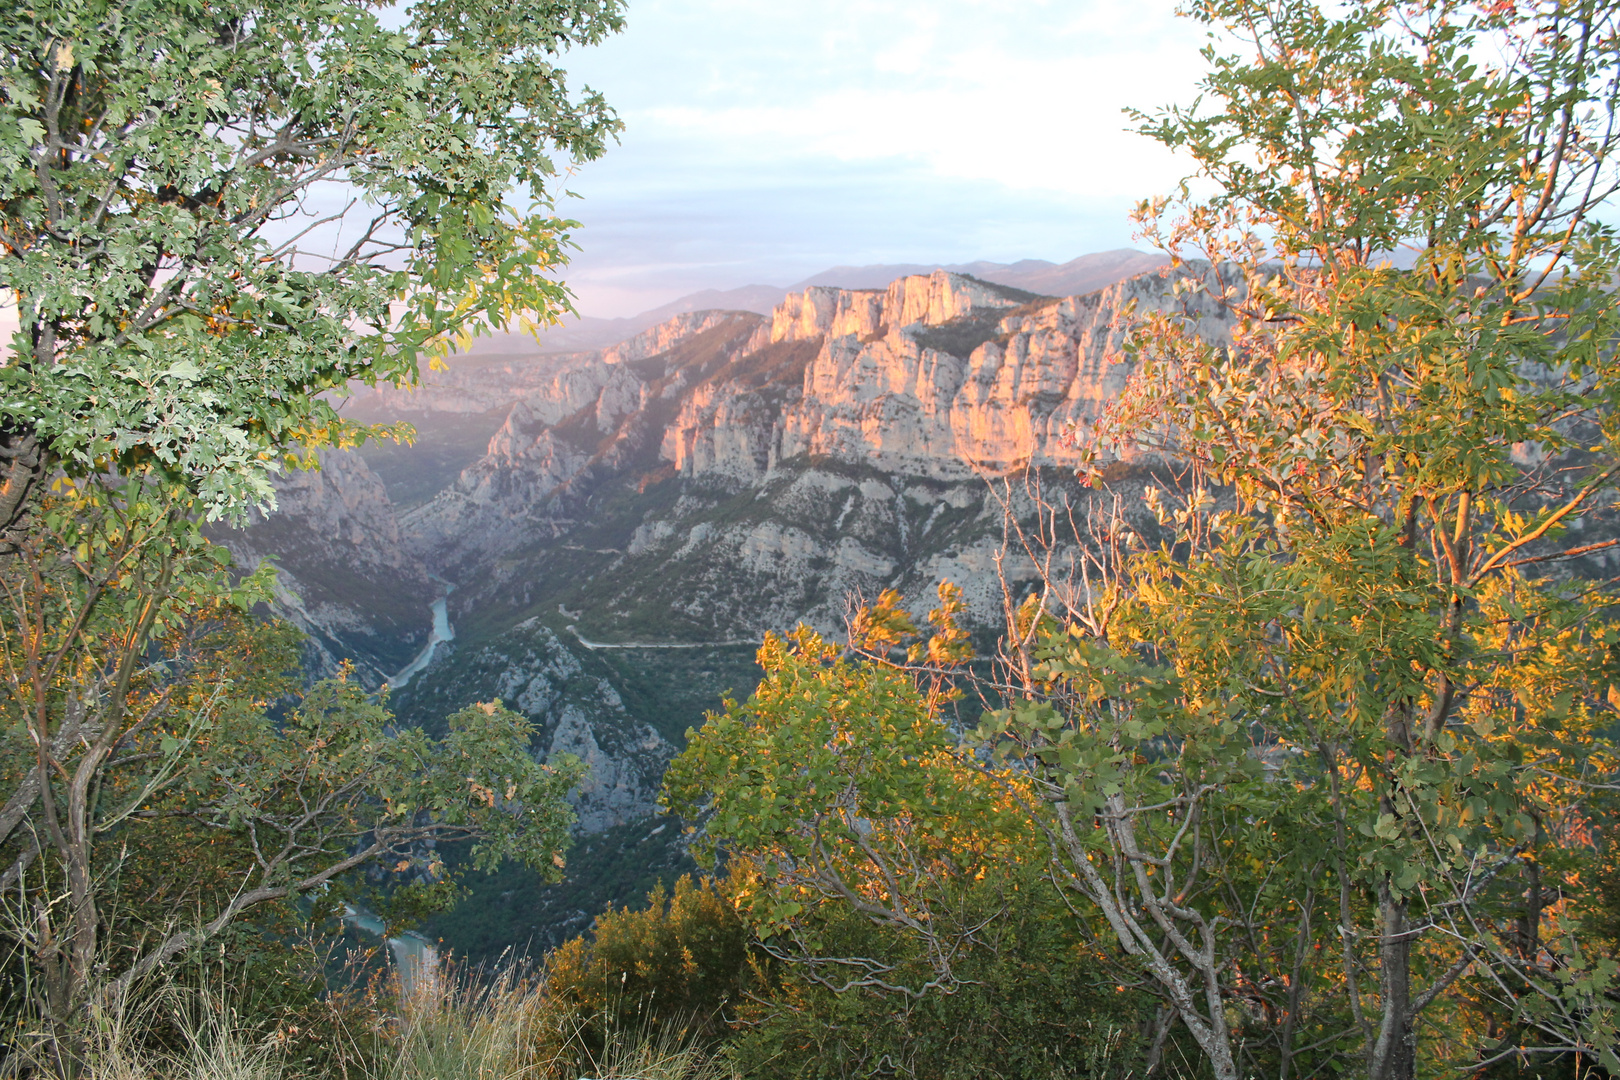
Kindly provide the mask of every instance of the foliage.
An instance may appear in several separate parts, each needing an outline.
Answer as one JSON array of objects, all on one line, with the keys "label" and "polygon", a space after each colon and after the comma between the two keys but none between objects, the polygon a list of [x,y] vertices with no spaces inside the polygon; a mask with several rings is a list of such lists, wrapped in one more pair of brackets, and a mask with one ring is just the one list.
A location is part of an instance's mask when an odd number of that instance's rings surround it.
[{"label": "foliage", "polygon": [[[937,905],[942,881],[982,873],[995,862],[1015,857],[1016,843],[996,829],[1010,807],[998,781],[960,759],[955,736],[936,712],[947,691],[921,689],[906,671],[883,664],[854,661],[803,625],[785,639],[768,633],[757,657],[765,676],[746,703],[729,699],[701,730],[688,731],[688,747],[666,771],[663,801],[686,820],[705,820],[704,846],[710,851],[719,846],[748,870],[736,898],[752,927],[784,958],[792,954],[831,987],[871,986],[915,994],[955,983],[950,960],[978,928]],[[851,905],[864,916],[891,926],[922,944],[927,959],[905,972],[871,957],[827,957],[817,934],[818,921],[802,917],[828,903]],[[899,613],[868,620],[877,635],[896,632]]]},{"label": "foliage", "polygon": [[[394,726],[388,709],[342,678],[315,685],[284,715],[272,707],[290,690],[294,643],[283,630],[246,625],[237,606],[253,599],[258,581],[235,586],[206,543],[180,547],[189,500],[177,500],[165,516],[146,494],[82,484],[42,509],[39,529],[0,570],[7,603],[0,611],[5,667],[3,770],[11,794],[0,813],[6,917],[0,928],[27,988],[22,998],[55,1034],[74,1028],[96,995],[119,995],[164,964],[209,941],[258,904],[281,904],[337,886],[347,872],[373,863],[438,878],[441,867],[422,864],[423,844],[475,837],[474,866],[514,857],[555,875],[573,817],[563,798],[581,771],[571,758],[538,765],[530,755],[531,726],[493,701],[452,714],[442,739]],[[172,863],[183,844],[182,872]]]},{"label": "foliage", "polygon": [[1613,628],[1595,554],[1611,547],[1620,304],[1612,290],[1620,249],[1596,211],[1613,189],[1615,12],[1595,4],[1344,6],[1217,0],[1188,9],[1250,44],[1249,56],[1217,55],[1201,105],[1144,118],[1145,132],[1190,154],[1213,195],[1143,206],[1144,230],[1176,255],[1206,257],[1177,271],[1177,291],[1233,315],[1230,341],[1200,338],[1192,310],[1144,316],[1132,335],[1137,369],[1125,396],[1089,436],[1094,454],[1158,457],[1179,479],[1147,500],[1172,539],[1115,561],[1097,549],[1089,599],[1060,620],[1031,611],[1032,648],[1010,659],[1027,699],[985,723],[980,737],[1026,769],[1058,816],[1048,835],[1070,886],[1169,1004],[1219,1077],[1355,1068],[1378,1080],[1524,1060],[1617,1068],[1613,958],[1582,927],[1577,897],[1596,871],[1593,793],[1615,783]]},{"label": "foliage", "polygon": [[[1101,980],[1097,954],[1038,867],[1017,866],[1012,875],[957,884],[955,903],[965,912],[986,916],[971,946],[953,964],[959,980],[950,993],[930,993],[917,999],[866,985],[838,993],[816,981],[797,977],[794,964],[770,966],[768,986],[744,1001],[728,1054],[744,1074],[761,1080],[883,1075],[953,1078],[1031,1078],[1084,1077],[1093,1080],[1139,1075],[1141,1035],[1152,1015],[1151,1003],[1134,991]],[[843,905],[820,908],[818,936],[830,954],[883,957],[887,964],[903,968],[918,946]]]},{"label": "foliage", "polygon": [[[1613,945],[1581,894],[1607,874],[1617,692],[1606,555],[1614,540],[1619,247],[1597,211],[1614,188],[1615,12],[1600,5],[1340,5],[1212,0],[1188,11],[1247,43],[1249,56],[1217,54],[1201,105],[1143,118],[1144,131],[1194,158],[1202,183],[1142,210],[1145,231],[1181,259],[1171,276],[1186,308],[1141,316],[1130,339],[1136,369],[1125,397],[1083,437],[1099,482],[1110,457],[1156,462],[1169,481],[1147,494],[1165,542],[1150,549],[1115,501],[1081,551],[1082,582],[1054,581],[1009,612],[999,693],[1019,698],[980,726],[977,757],[917,721],[925,694],[901,665],[948,671],[955,659],[889,655],[910,629],[887,599],[854,621],[865,666],[808,637],[793,651],[768,641],[760,694],[712,721],[671,769],[670,796],[758,869],[755,921],[787,958],[830,957],[793,919],[837,899],[921,943],[966,940],[940,913],[943,886],[982,854],[955,866],[925,836],[998,837],[1004,863],[1045,862],[1088,926],[1114,945],[1119,976],[1156,994],[1217,1079],[1357,1070],[1377,1080],[1525,1065],[1530,1072],[1618,1068]],[[831,957],[871,986],[960,983],[953,952],[921,950],[908,979],[871,955]],[[1230,334],[1199,336],[1201,314],[1228,313]]]},{"label": "foliage", "polygon": [[146,473],[194,493],[210,518],[273,501],[268,479],[287,453],[311,442],[340,442],[364,435],[319,395],[351,381],[411,382],[422,353],[444,336],[507,323],[526,311],[544,323],[566,307],[566,292],[548,275],[561,261],[568,223],[549,217],[556,150],[578,161],[596,157],[619,124],[598,94],[570,95],[555,57],[569,46],[595,43],[622,25],[618,0],[420,0],[396,28],[369,4],[339,0],[74,2],[44,5],[4,22],[0,91],[0,286],[15,293],[21,323],[0,376],[0,428],[8,473],[0,497],[0,527],[12,528],[35,481],[61,466],[78,476],[110,467]]},{"label": "foliage", "polygon": [[1099,983],[1099,969],[1085,927],[1070,916],[1043,876],[1046,862],[1026,821],[1028,791],[1020,777],[992,769],[965,752],[939,712],[956,694],[939,668],[915,672],[906,665],[932,658],[954,664],[968,660],[967,644],[954,623],[961,594],[947,584],[924,642],[892,593],[855,616],[852,633],[872,653],[852,656],[803,626],[785,639],[768,634],[758,656],[765,677],[747,702],[731,700],[698,731],[666,772],[664,800],[683,816],[704,821],[701,843],[709,854],[723,849],[732,867],[731,896],[758,941],[757,977],[766,982],[739,1014],[736,1058],[761,1075],[812,1076],[915,1070],[915,1075],[1065,1075],[1063,1070],[1129,1068],[1141,1061],[1140,997]]},{"label": "foliage", "polygon": [[[43,851],[55,853],[70,899],[35,914],[31,900],[10,911],[8,931],[37,937],[45,970],[34,971],[61,1008],[82,996],[82,977],[98,959],[102,914],[96,902],[98,871],[93,835],[98,828],[129,822],[157,790],[172,782],[181,747],[232,709],[251,708],[255,695],[281,693],[285,656],[272,647],[262,677],[243,677],[246,665],[240,651],[204,649],[210,612],[252,602],[265,582],[251,578],[234,587],[187,515],[185,501],[148,498],[138,482],[83,484],[66,489],[43,505],[34,531],[0,570],[5,605],[0,610],[0,643],[4,646],[6,740],[3,770],[8,798],[0,812],[0,838],[6,858],[0,880],[11,900]],[[154,657],[150,645],[166,638],[170,648]],[[224,692],[236,680],[243,681],[241,699]],[[103,789],[108,769],[127,769]],[[133,787],[117,788],[121,776],[134,776]]]},{"label": "foliage", "polygon": [[[771,957],[772,941],[757,946],[732,903],[759,884],[744,870],[726,880],[680,878],[672,895],[660,887],[648,896],[646,910],[613,910],[597,919],[591,937],[571,940],[546,958],[546,988],[556,1008],[571,1016],[581,1051],[609,1045],[615,1031],[709,1047],[749,1077],[809,1077],[887,1074],[930,1076],[1124,1076],[1137,1061],[1146,1000],[1122,987],[1099,985],[1093,952],[1037,867],[1025,868],[1012,884],[1001,878],[956,883],[953,903],[960,912],[983,916],[977,937],[956,961],[960,980],[951,992],[912,997],[869,984],[838,993],[803,972],[815,969]],[[829,904],[798,920],[817,923],[815,937],[831,954],[876,957],[895,970],[917,965],[918,941],[894,934],[843,904]]]},{"label": "foliage", "polygon": [[548,990],[559,1005],[573,1010],[580,1019],[583,1034],[605,1042],[606,1033],[597,1028],[658,1032],[670,1027],[685,1041],[701,1038],[711,1043],[722,1033],[750,981],[748,935],[721,882],[682,875],[670,894],[661,883],[647,896],[645,910],[610,909],[595,920],[591,939],[575,938],[549,954],[545,966]]}]

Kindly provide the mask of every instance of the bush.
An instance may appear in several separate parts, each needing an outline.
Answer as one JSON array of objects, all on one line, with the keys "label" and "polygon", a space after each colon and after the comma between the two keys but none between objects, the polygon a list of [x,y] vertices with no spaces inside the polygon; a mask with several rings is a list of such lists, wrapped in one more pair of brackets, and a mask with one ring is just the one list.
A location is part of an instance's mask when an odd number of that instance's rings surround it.
[{"label": "bush", "polygon": [[[947,1080],[1082,1077],[1099,1080],[1128,1076],[1141,1060],[1142,1038],[1153,1003],[1109,980],[1099,957],[1045,880],[1027,871],[1015,884],[976,882],[963,889],[956,916],[985,920],[974,942],[952,961],[958,984],[951,990],[931,989],[919,997],[870,985],[837,992],[805,975],[800,964],[777,963],[769,995],[750,999],[741,1013],[730,1054],[744,1074],[757,1080],[818,1080],[856,1076],[915,1076]],[[824,905],[818,918],[821,955],[876,958],[904,972],[917,946],[843,905]]]},{"label": "bush", "polygon": [[598,1046],[602,1037],[596,1017],[609,1017],[622,1029],[642,1027],[655,1036],[666,1031],[688,1032],[690,1036],[711,1044],[725,1033],[727,1009],[739,1000],[750,975],[747,932],[726,896],[723,885],[712,879],[696,881],[689,875],[677,879],[672,896],[661,883],[648,895],[645,910],[610,909],[595,921],[593,939],[575,938],[551,953],[546,965],[550,993],[561,1006],[571,1009],[594,1032]]},{"label": "bush", "polygon": [[[776,942],[752,943],[730,897],[736,882],[682,877],[671,894],[655,888],[644,910],[613,909],[596,921],[593,938],[576,938],[551,953],[546,964],[548,994],[560,1015],[571,1015],[582,1066],[614,1054],[615,1040],[636,1046],[707,1047],[752,1080],[810,1080],[875,1075],[980,1078],[1122,1077],[1139,1062],[1152,1002],[1108,980],[1100,957],[1038,869],[1010,867],[1002,880],[961,883],[950,917],[985,925],[952,965],[961,982],[952,990],[932,989],[917,997],[871,984],[836,991],[815,977],[819,968],[782,959],[790,953]],[[892,965],[898,983],[925,969],[915,941],[875,924],[843,904],[821,905],[806,931],[817,943],[817,957],[860,956]]]}]

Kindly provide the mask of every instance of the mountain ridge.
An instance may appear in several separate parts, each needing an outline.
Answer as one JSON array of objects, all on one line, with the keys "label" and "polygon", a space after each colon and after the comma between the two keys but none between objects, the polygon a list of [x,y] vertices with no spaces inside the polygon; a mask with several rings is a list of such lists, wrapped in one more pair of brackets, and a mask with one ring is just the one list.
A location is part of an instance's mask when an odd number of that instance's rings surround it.
[{"label": "mountain ridge", "polygon": [[1094,291],[1124,278],[1156,269],[1169,263],[1165,256],[1123,248],[1083,255],[1062,264],[1030,258],[1008,264],[982,260],[959,264],[940,263],[843,265],[833,267],[786,286],[753,284],[725,290],[703,289],[632,316],[613,318],[582,316],[538,332],[538,340],[526,334],[498,334],[476,339],[465,355],[487,357],[577,352],[606,347],[677,315],[706,309],[741,310],[767,314],[789,295],[813,286],[832,286],[851,289],[883,288],[894,279],[944,270],[1048,296],[1078,295]]},{"label": "mountain ridge", "polygon": [[[403,555],[399,581],[447,581],[454,635],[390,701],[400,722],[432,729],[465,703],[499,698],[531,720],[536,756],[576,753],[591,769],[574,798],[582,831],[607,862],[571,861],[564,886],[504,886],[479,900],[489,917],[539,948],[583,927],[605,903],[632,901],[601,867],[683,868],[679,831],[648,824],[664,765],[725,694],[746,697],[758,676],[752,641],[802,622],[837,636],[852,603],[894,587],[921,616],[942,579],[963,587],[969,628],[983,635],[1039,580],[1034,567],[1008,546],[1007,527],[1030,528],[1046,503],[1074,510],[1088,497],[1073,474],[1078,452],[1067,437],[1115,399],[1131,369],[1121,349],[1127,311],[1180,310],[1218,340],[1230,326],[1206,292],[1175,290],[1173,279],[1200,271],[1186,266],[1171,274],[1143,273],[1080,296],[1054,297],[943,270],[897,278],[880,289],[807,285],[762,314],[743,310],[682,312],[602,350],[541,358],[458,358],[421,392],[360,395],[352,405],[364,419],[409,419],[422,433],[420,450],[369,444],[358,452],[371,468],[334,471],[332,481],[402,494],[386,516],[372,496],[317,500],[327,509],[353,504]],[[286,522],[312,521],[312,538],[282,562],[297,583],[321,557],[319,537],[352,536],[350,527],[299,505],[315,491],[288,487],[280,513]],[[1115,462],[1111,476],[1138,533],[1152,541],[1157,527],[1139,499],[1154,463]],[[443,431],[461,433],[463,457],[432,457]],[[344,636],[313,625],[326,643]]]}]

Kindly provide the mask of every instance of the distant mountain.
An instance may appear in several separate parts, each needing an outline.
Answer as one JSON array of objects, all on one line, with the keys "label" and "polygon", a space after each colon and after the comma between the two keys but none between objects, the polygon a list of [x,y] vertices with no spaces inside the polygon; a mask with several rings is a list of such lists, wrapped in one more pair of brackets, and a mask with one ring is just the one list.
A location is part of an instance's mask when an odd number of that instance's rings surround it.
[{"label": "distant mountain", "polygon": [[483,358],[526,356],[541,352],[548,353],[589,351],[616,344],[679,315],[701,310],[733,310],[767,314],[787,295],[789,289],[765,285],[749,285],[729,290],[708,289],[687,295],[634,316],[608,319],[582,316],[541,332],[539,344],[531,335],[520,333],[499,334],[476,340],[467,355]]},{"label": "distant mountain", "polygon": [[633,332],[638,332],[678,315],[700,310],[733,310],[769,314],[785,297],[790,290],[768,285],[749,285],[729,290],[705,290],[682,297],[669,303],[642,313],[626,321],[638,324]]},{"label": "distant mountain", "polygon": [[1126,249],[1083,255],[1062,265],[1034,258],[1009,264],[981,261],[962,264],[883,264],[859,267],[841,266],[816,274],[782,291],[782,295],[818,285],[852,289],[881,289],[897,278],[909,275],[928,274],[940,269],[1046,296],[1069,296],[1086,294],[1165,265],[1169,261],[1165,256]]},{"label": "distant mountain", "polygon": [[[941,579],[962,589],[965,627],[991,634],[1009,599],[1016,604],[1036,581],[1033,564],[1004,551],[1011,519],[1028,533],[1045,514],[1019,479],[1036,477],[1046,507],[1066,505],[1082,517],[1093,495],[1073,475],[1080,450],[1066,437],[1115,401],[1129,372],[1118,317],[1127,310],[1178,310],[1214,342],[1229,332],[1230,320],[1207,292],[1176,294],[1170,281],[1150,273],[1067,298],[1038,295],[1029,285],[1119,273],[1138,253],[1111,253],[1060,265],[1038,261],[900,276],[881,288],[811,285],[788,295],[767,314],[737,309],[680,311],[606,349],[503,358],[491,350],[436,372],[422,389],[358,394],[346,405],[358,419],[408,421],[417,428],[416,446],[369,443],[328,470],[281,484],[280,509],[234,541],[246,562],[277,556],[289,587],[275,609],[317,638],[325,665],[350,655],[369,687],[428,649],[426,665],[389,698],[399,722],[434,729],[470,701],[502,700],[534,724],[533,752],[542,759],[567,751],[590,771],[574,798],[583,835],[565,882],[546,887],[529,871],[473,877],[473,894],[455,918],[426,928],[470,960],[492,960],[505,948],[554,945],[584,929],[607,904],[636,902],[653,881],[690,865],[680,824],[652,818],[660,776],[691,730],[728,695],[746,697],[759,675],[754,653],[763,634],[805,623],[837,636],[852,598],[896,589],[920,618]],[[1141,496],[1152,462],[1115,462],[1109,475],[1143,538],[1160,538]],[[874,268],[839,268],[820,276],[865,286]],[[434,632],[429,605],[442,596],[451,634]]]},{"label": "distant mountain", "polygon": [[969,266],[958,271],[990,281],[1046,295],[1064,296],[1081,295],[1102,289],[1131,277],[1158,269],[1168,264],[1169,259],[1162,254],[1141,252],[1130,249],[1119,249],[1083,256],[1056,266],[1041,260],[1024,260],[999,269],[989,267],[979,269]]},{"label": "distant mountain", "polygon": [[477,339],[466,355],[485,359],[526,357],[541,353],[585,352],[613,345],[678,315],[701,310],[744,311],[767,315],[789,295],[813,286],[828,286],[852,290],[883,289],[899,278],[943,270],[1045,296],[1069,296],[1089,293],[1167,264],[1168,258],[1127,248],[1084,255],[1063,264],[1031,258],[1008,264],[982,260],[961,264],[925,263],[833,267],[788,286],[749,285],[729,290],[704,289],[634,316],[608,319],[582,316],[541,332],[538,342],[528,334],[510,333]]}]

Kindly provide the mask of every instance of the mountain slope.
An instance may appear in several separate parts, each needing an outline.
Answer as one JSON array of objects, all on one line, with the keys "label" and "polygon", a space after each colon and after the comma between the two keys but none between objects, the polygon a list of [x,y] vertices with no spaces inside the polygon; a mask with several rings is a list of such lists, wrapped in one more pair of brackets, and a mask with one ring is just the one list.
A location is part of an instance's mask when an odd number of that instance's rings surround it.
[{"label": "mountain slope", "polygon": [[678,315],[704,310],[739,310],[768,315],[786,296],[818,285],[847,289],[882,289],[896,279],[943,270],[1051,297],[1085,294],[1168,264],[1165,256],[1124,249],[1083,255],[1062,265],[1034,258],[1006,264],[983,260],[962,264],[880,264],[832,267],[786,287],[756,284],[726,290],[704,289],[632,316],[619,318],[573,317],[532,336],[526,333],[502,333],[476,339],[463,355],[476,360],[523,358],[539,353],[581,352],[610,346]]},{"label": "mountain slope", "polygon": [[319,470],[293,470],[276,481],[277,509],[267,516],[255,513],[246,529],[210,529],[211,537],[230,551],[237,566],[250,571],[269,558],[278,569],[271,613],[305,631],[305,667],[315,676],[332,674],[345,659],[353,664],[361,683],[376,688],[409,663],[427,642],[431,626],[429,606],[439,593],[420,559],[403,547],[392,504],[382,483],[359,454],[346,450],[322,451]]},{"label": "mountain slope", "polygon": [[[758,675],[752,659],[761,634],[804,622],[837,634],[853,601],[895,587],[920,614],[943,578],[964,587],[972,627],[984,636],[1037,579],[1006,529],[1037,527],[1036,486],[1049,508],[1084,515],[1089,496],[1072,476],[1078,453],[1065,436],[1107,408],[1125,382],[1120,321],[1126,310],[1180,310],[1216,341],[1229,327],[1203,293],[1177,295],[1163,275],[1139,275],[1087,294],[1058,298],[937,269],[866,290],[814,285],[786,297],[766,315],[742,310],[683,312],[604,351],[454,364],[414,393],[361,396],[350,406],[369,419],[411,418],[427,441],[436,431],[461,431],[460,469],[418,450],[367,447],[397,493],[444,486],[377,528],[410,561],[455,587],[447,603],[456,634],[391,702],[402,722],[433,727],[466,702],[499,698],[536,724],[536,754],[577,753],[592,768],[575,799],[585,833],[605,838],[556,890],[504,876],[478,893],[500,923],[548,941],[623,895],[638,859],[662,872],[684,864],[674,833],[647,823],[664,765],[724,694],[747,695]],[[1150,476],[1151,462],[1115,463],[1112,476],[1128,503]],[[492,940],[462,916],[458,930],[452,946],[484,949]],[[480,425],[491,434],[479,453],[472,432]],[[1025,276],[1062,268],[1022,265]],[[1152,537],[1151,517],[1133,524]]]}]

